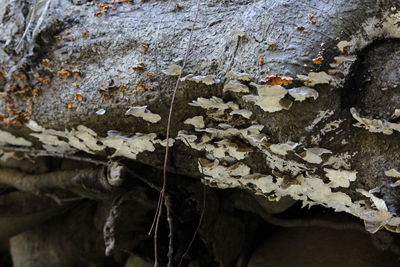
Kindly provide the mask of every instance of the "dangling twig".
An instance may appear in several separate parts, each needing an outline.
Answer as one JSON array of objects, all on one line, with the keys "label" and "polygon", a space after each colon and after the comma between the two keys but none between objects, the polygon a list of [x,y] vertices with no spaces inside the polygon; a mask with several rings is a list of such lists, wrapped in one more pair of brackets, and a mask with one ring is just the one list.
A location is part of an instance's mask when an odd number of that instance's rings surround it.
[{"label": "dangling twig", "polygon": [[168,162],[169,142],[170,130],[173,108],[177,90],[179,86],[182,74],[187,62],[188,57],[190,53],[192,43],[194,28],[197,21],[200,8],[200,0],[197,0],[197,5],[196,12],[189,37],[189,39],[180,74],[179,74],[173,91],[168,117],[166,133],[166,146],[164,159],[163,170],[163,183],[161,191],[159,197],[157,208],[153,222],[149,234],[151,234],[154,226],[154,244],[155,262],[154,266],[158,266],[157,245],[159,223],[162,211],[163,203],[165,199],[165,193],[167,182],[167,168]]},{"label": "dangling twig", "polygon": [[168,256],[168,263],[167,267],[172,267],[173,255],[173,220],[171,212],[172,206],[172,201],[170,195],[166,194],[164,203],[166,208],[167,214],[167,218],[169,229],[169,233],[168,237],[169,237]]}]

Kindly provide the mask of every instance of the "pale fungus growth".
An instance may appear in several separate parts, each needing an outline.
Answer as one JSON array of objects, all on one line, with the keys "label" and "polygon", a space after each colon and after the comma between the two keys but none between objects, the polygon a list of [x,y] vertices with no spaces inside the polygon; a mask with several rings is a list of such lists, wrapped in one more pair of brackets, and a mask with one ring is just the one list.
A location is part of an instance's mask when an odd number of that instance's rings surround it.
[{"label": "pale fungus growth", "polygon": [[286,156],[288,152],[288,151],[292,151],[300,144],[294,142],[288,141],[288,142],[280,144],[273,144],[269,147],[272,152],[276,154],[283,155],[281,156]]},{"label": "pale fungus growth", "polygon": [[207,85],[211,85],[215,84],[216,75],[198,76],[194,76],[193,74],[189,74],[181,79],[181,81],[193,81],[197,83],[203,83]]},{"label": "pale fungus growth", "polygon": [[[334,57],[335,62],[330,64],[331,69],[327,72],[331,75],[335,75],[340,73],[344,75],[348,75],[350,71],[351,66],[353,66],[353,63],[356,61],[357,57],[357,56],[350,55],[348,56],[340,56]],[[343,81],[343,79],[338,79],[341,81]]]},{"label": "pale fungus growth", "polygon": [[324,154],[330,154],[332,153],[330,150],[322,148],[316,147],[312,147],[314,148],[306,148],[305,151],[300,154],[298,154],[299,157],[303,159],[303,160],[313,164],[318,164],[322,163],[322,157],[320,157]]},{"label": "pale fungus growth", "polygon": [[196,128],[204,128],[205,126],[204,120],[203,116],[196,116],[185,120],[184,123],[187,124],[193,125]]},{"label": "pale fungus growth", "polygon": [[242,73],[233,71],[229,71],[226,75],[227,78],[235,79],[236,80],[247,81],[251,81],[254,77],[253,75],[246,73]]},{"label": "pale fungus growth", "polygon": [[347,52],[347,49],[353,45],[350,41],[344,41],[346,40],[338,42],[337,46],[340,52],[343,53]]},{"label": "pale fungus growth", "polygon": [[351,167],[350,161],[352,157],[351,157],[350,153],[346,152],[342,153],[341,153],[333,155],[330,156],[327,161],[322,164],[324,166],[329,166],[335,169],[344,169],[349,170]]},{"label": "pale fungus growth", "polygon": [[[124,135],[118,131],[109,130],[106,137],[100,137],[91,129],[83,125],[79,125],[76,129],[62,131],[58,131],[51,129],[46,129],[40,126],[35,122],[31,120],[28,124],[30,129],[34,130],[36,132],[29,135],[36,137],[43,144],[43,148],[50,152],[73,154],[78,151],[84,151],[90,154],[96,154],[96,152],[103,151],[106,147],[116,149],[112,157],[120,156],[135,159],[139,153],[146,151],[154,151],[156,143],[162,146],[166,146],[166,140],[156,139],[157,135],[154,133],[142,134],[144,133],[136,133],[132,136],[128,136]],[[170,138],[168,143],[170,147],[174,144],[174,140]]]},{"label": "pale fungus growth", "polygon": [[350,186],[350,182],[356,181],[356,177],[357,171],[337,170],[327,168],[323,168],[326,173],[326,175],[330,180],[329,186],[334,187],[332,188],[341,187],[346,187],[346,188]]},{"label": "pale fungus growth", "polygon": [[36,123],[35,121],[31,120],[29,120],[28,123],[25,124],[29,129],[35,132],[41,132],[45,130],[46,129]]},{"label": "pale fungus growth", "polygon": [[229,109],[236,110],[240,107],[235,103],[231,101],[227,102],[224,102],[224,100],[218,97],[212,96],[214,97],[208,98],[204,98],[200,97],[188,104],[196,107],[200,107],[204,109],[210,109],[225,110]]},{"label": "pale fungus growth", "polygon": [[153,123],[155,123],[161,120],[161,116],[157,114],[152,113],[151,111],[147,109],[147,106],[133,106],[135,107],[131,107],[126,111],[125,115],[129,115],[141,118],[146,121]]},{"label": "pale fungus growth", "polygon": [[224,85],[223,92],[229,92],[227,91],[238,93],[248,93],[250,92],[248,87],[245,85],[236,80],[230,80],[229,82]]},{"label": "pale fungus growth", "polygon": [[364,128],[373,133],[382,133],[388,135],[392,134],[395,131],[400,132],[400,124],[398,123],[392,123],[382,119],[372,119],[361,117],[359,113],[355,108],[351,108],[350,110],[352,115],[355,120],[357,120],[357,123],[353,124],[354,126]]},{"label": "pale fungus growth", "polygon": [[395,109],[394,113],[392,114],[391,119],[396,119],[400,117],[400,109]]},{"label": "pale fungus growth", "polygon": [[267,85],[259,85],[251,82],[251,85],[256,87],[258,91],[258,95],[246,95],[242,97],[245,101],[249,102],[253,102],[267,112],[275,112],[279,111],[283,109],[289,109],[291,105],[286,105],[280,101],[285,97],[286,93],[287,95],[287,90],[283,87],[279,85],[275,85],[271,86]]},{"label": "pale fungus growth", "polygon": [[20,146],[32,146],[32,143],[29,141],[21,137],[16,137],[13,135],[11,133],[0,130],[0,145],[7,145],[5,144]]},{"label": "pale fungus growth", "polygon": [[231,112],[230,111],[230,115],[238,115],[243,117],[247,119],[251,119],[249,118],[251,117],[253,113],[251,111],[244,109],[238,109],[240,110],[235,110]]},{"label": "pale fungus growth", "polygon": [[306,87],[299,87],[297,88],[293,88],[288,90],[288,93],[297,101],[301,102],[307,99],[308,98],[312,98],[315,100],[317,99],[319,95],[317,91],[313,89]]},{"label": "pale fungus growth", "polygon": [[120,156],[129,158],[136,159],[137,155],[142,152],[147,151],[153,152],[155,149],[154,144],[156,140],[156,134],[152,133],[150,134],[146,134],[136,133],[135,135],[130,137],[121,135],[122,136],[109,136],[100,140],[105,146],[116,149],[114,153],[111,157],[115,157]]},{"label": "pale fungus growth", "polygon": [[329,84],[336,80],[334,78],[334,77],[330,75],[325,72],[317,72],[319,73],[314,72],[310,72],[307,76],[303,75],[298,75],[298,78],[302,81],[304,82],[305,86],[309,86],[312,87],[319,84]]},{"label": "pale fungus growth", "polygon": [[400,179],[400,172],[395,169],[391,169],[386,171],[385,170],[385,174],[386,176]]}]

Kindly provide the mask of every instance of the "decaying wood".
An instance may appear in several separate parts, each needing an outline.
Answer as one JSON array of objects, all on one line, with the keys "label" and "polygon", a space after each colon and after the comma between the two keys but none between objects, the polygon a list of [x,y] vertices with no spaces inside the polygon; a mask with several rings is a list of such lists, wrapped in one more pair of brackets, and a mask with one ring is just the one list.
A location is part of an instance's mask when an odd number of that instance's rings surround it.
[{"label": "decaying wood", "polygon": [[[101,260],[123,265],[131,253],[150,258],[158,265],[175,263],[208,266],[246,265],[252,253],[245,246],[255,248],[258,229],[246,229],[260,225],[274,232],[275,227],[299,228],[304,226],[363,231],[361,224],[339,225],[335,221],[305,220],[296,212],[296,205],[328,207],[364,220],[366,229],[379,236],[383,228],[398,233],[400,229],[399,183],[400,173],[400,106],[399,77],[400,47],[400,3],[396,0],[272,0],[141,1],[31,0],[16,1],[2,0],[0,6],[0,180],[1,185],[0,201],[5,203],[0,222],[3,226],[0,236],[7,237],[40,223],[45,223],[12,239],[12,254],[17,267],[30,266],[42,266],[52,252],[55,256],[50,266],[101,264]],[[21,208],[29,201],[41,207],[44,199],[49,199],[49,207],[27,209],[9,217],[9,202]],[[149,246],[146,233],[151,226],[152,212],[155,212],[155,252]],[[57,224],[67,229],[59,235],[69,245],[65,252],[57,245]],[[275,215],[286,211],[300,217],[287,220]],[[168,196],[173,205],[164,202],[168,176],[175,178],[168,181]],[[245,190],[262,195],[256,202],[253,197],[247,198]],[[392,251],[397,253],[396,239],[386,242]],[[67,213],[60,204],[73,203]],[[77,250],[73,247],[80,237],[82,242]],[[165,203],[167,214],[161,212]],[[95,217],[96,229],[91,229]],[[91,251],[88,244],[96,244]]]}]

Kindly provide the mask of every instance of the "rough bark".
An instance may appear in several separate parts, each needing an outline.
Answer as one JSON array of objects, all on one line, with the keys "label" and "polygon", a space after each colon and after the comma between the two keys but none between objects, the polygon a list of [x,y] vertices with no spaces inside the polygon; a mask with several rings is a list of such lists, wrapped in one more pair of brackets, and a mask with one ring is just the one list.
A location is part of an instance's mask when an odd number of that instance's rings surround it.
[{"label": "rough bark", "polygon": [[[203,190],[198,177],[207,185],[223,189],[238,188],[265,196],[257,200],[249,193],[234,191],[230,197],[231,203],[223,199],[223,191],[208,189],[210,196],[204,203],[213,207],[207,211],[195,245],[202,251],[207,251],[223,266],[247,261],[250,253],[241,245],[254,242],[254,235],[246,234],[246,222],[258,223],[250,213],[258,214],[268,222],[267,215],[283,212],[299,200],[304,206],[320,205],[349,213],[363,220],[368,231],[376,232],[382,228],[397,232],[400,224],[398,187],[400,152],[400,103],[399,72],[400,2],[392,0],[254,1],[200,1],[199,18],[195,22],[196,0],[188,0],[179,5],[165,1],[115,1],[101,5],[93,1],[19,1],[3,0],[0,9],[1,28],[0,33],[0,91],[0,144],[4,159],[11,157],[48,157],[40,168],[21,168],[10,159],[0,166],[21,170],[0,169],[0,182],[20,190],[43,194],[42,188],[56,201],[78,196],[107,202],[110,212],[102,212],[106,247],[97,246],[94,255],[100,255],[99,250],[107,248],[107,254],[137,251],[141,255],[148,247],[143,224],[149,223],[156,193],[160,184],[168,115],[172,92],[187,48],[191,27],[195,23],[192,44],[179,86],[172,116],[171,135],[173,143],[168,163],[169,189],[174,203],[177,229],[194,228],[196,224],[186,213],[199,217],[202,212]],[[96,180],[99,173],[108,178],[113,172],[96,171],[76,184],[75,174],[114,164],[107,161],[125,163],[129,179],[114,187]],[[21,243],[35,235],[33,243],[49,243],[41,226],[13,240],[13,258],[21,257]],[[146,202],[131,219],[132,207],[140,206],[135,191]],[[174,259],[177,263],[186,249],[180,244]],[[132,242],[122,239],[126,232],[133,235]],[[177,239],[186,243],[191,239],[183,234]],[[189,201],[193,193],[194,205],[175,203]],[[186,258],[195,263],[197,254],[193,253]],[[237,215],[238,209],[247,211],[243,218]],[[10,179],[10,175],[30,180]],[[201,264],[209,264],[208,259],[201,259]]]}]

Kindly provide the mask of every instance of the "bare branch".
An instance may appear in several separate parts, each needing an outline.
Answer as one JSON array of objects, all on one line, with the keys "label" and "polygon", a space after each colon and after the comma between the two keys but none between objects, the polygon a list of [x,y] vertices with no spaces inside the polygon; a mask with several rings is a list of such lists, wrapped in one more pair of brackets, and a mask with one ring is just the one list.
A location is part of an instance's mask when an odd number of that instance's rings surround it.
[{"label": "bare branch", "polygon": [[168,256],[168,267],[172,267],[173,255],[173,221],[171,209],[172,209],[172,200],[170,196],[170,195],[167,194],[165,197],[165,201],[164,203],[166,208],[167,214],[167,218],[169,229],[169,233],[168,237],[169,237]]},{"label": "bare branch", "polygon": [[157,249],[157,234],[164,200],[167,183],[167,167],[168,163],[169,141],[172,115],[173,111],[174,103],[176,95],[181,79],[182,74],[187,62],[191,49],[193,36],[194,28],[195,27],[200,9],[200,0],[198,0],[197,3],[196,11],[190,34],[188,43],[180,74],[179,74],[174,88],[169,110],[167,125],[166,132],[166,141],[165,154],[163,166],[163,184],[162,189],[160,193],[158,204],[155,216],[155,218],[151,227],[150,232],[151,234],[153,226],[155,226],[154,241],[155,258],[155,262],[154,266],[158,266]]}]

